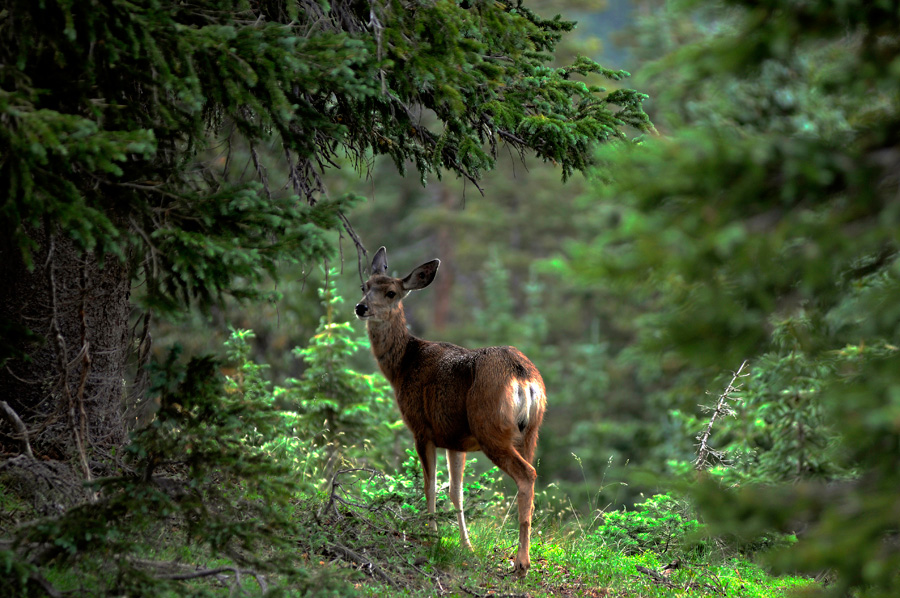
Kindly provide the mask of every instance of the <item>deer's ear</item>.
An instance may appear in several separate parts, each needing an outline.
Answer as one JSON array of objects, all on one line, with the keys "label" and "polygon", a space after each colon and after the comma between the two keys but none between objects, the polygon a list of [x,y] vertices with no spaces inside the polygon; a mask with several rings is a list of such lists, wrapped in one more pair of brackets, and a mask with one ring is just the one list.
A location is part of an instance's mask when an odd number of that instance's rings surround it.
[{"label": "deer's ear", "polygon": [[382,246],[376,253],[372,260],[371,275],[381,275],[386,274],[388,267],[386,255],[386,248]]},{"label": "deer's ear", "polygon": [[416,268],[406,277],[402,281],[403,289],[406,291],[420,290],[428,286],[434,279],[441,260],[436,259],[425,263]]}]

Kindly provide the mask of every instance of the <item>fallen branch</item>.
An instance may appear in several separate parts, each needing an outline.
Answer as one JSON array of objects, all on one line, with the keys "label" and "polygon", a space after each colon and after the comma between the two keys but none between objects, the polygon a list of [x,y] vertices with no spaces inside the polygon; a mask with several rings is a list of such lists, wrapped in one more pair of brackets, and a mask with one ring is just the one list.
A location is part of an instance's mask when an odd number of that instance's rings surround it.
[{"label": "fallen branch", "polygon": [[400,587],[380,566],[352,550],[340,544],[332,543],[326,546],[326,549],[342,557],[346,560],[359,564],[364,569],[368,569],[383,579],[386,583],[395,588]]},{"label": "fallen branch", "polygon": [[63,593],[56,588],[46,579],[38,573],[33,571],[29,575],[29,581],[32,582],[40,587],[42,591],[52,598],[63,598]]},{"label": "fallen branch", "polygon": [[[184,581],[209,577],[216,577],[224,584],[223,575],[230,574],[234,576],[234,585],[241,586],[241,575],[252,575],[260,587],[262,594],[266,593],[268,588],[264,576],[253,570],[226,566],[209,569],[195,569],[179,563],[136,559],[131,563],[139,567],[159,570],[153,575],[157,579],[179,581]],[[166,570],[174,569],[179,572],[162,573]]]},{"label": "fallen branch", "polygon": [[15,430],[21,441],[26,455],[30,458],[34,458],[30,443],[27,429],[23,422],[16,412],[10,407],[6,401],[0,400],[0,412]]},{"label": "fallen branch", "polygon": [[674,588],[678,587],[678,585],[674,583],[669,579],[668,579],[660,573],[648,567],[636,565],[636,570],[641,573],[648,576],[656,583],[667,587]]},{"label": "fallen branch", "polygon": [[[715,593],[720,593],[724,595],[726,593],[724,589],[708,584],[702,584],[691,581],[681,583],[677,583],[667,577],[666,572],[662,573],[641,565],[637,565],[635,570],[647,576],[656,584],[672,589],[682,590],[695,589],[693,590],[703,589],[710,590]],[[670,568],[665,571],[670,571]]]},{"label": "fallen branch", "polygon": [[464,592],[477,598],[530,598],[530,595],[526,593],[517,594],[503,593],[479,593],[461,584],[458,587]]}]

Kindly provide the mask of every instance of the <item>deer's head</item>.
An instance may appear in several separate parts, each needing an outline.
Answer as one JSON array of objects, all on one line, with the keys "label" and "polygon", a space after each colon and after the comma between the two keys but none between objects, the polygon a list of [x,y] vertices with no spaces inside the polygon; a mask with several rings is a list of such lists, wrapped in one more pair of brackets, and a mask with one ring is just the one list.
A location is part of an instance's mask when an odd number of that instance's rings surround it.
[{"label": "deer's head", "polygon": [[426,288],[434,279],[441,260],[436,259],[425,263],[416,268],[404,278],[395,278],[388,275],[388,267],[385,248],[381,247],[376,253],[372,262],[369,279],[362,285],[363,296],[354,311],[359,319],[367,319],[384,320],[389,318],[390,314],[402,310],[401,301],[410,291]]}]

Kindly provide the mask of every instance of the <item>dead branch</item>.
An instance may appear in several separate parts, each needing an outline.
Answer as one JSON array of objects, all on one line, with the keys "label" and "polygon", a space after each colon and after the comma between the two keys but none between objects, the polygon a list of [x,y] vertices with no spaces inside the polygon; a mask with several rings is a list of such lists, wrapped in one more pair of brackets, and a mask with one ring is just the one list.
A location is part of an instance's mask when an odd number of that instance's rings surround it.
[{"label": "dead branch", "polygon": [[399,586],[380,566],[352,550],[342,545],[335,543],[329,543],[325,548],[329,551],[338,555],[351,562],[359,565],[361,569],[369,570],[382,579],[392,587],[398,588]]},{"label": "dead branch", "polygon": [[80,355],[82,363],[81,375],[76,396],[76,402],[78,409],[78,433],[82,442],[80,458],[84,461],[83,467],[86,471],[86,480],[91,481],[90,469],[86,469],[87,461],[84,451],[84,444],[89,443],[90,439],[88,428],[88,420],[85,408],[84,394],[92,362],[90,346],[87,336],[87,311],[86,307],[87,297],[87,260],[85,260],[80,273],[81,301],[79,309],[80,315],[81,348]]},{"label": "dead branch", "polygon": [[30,444],[27,428],[16,412],[10,407],[6,401],[0,400],[0,412],[15,430],[22,443],[25,454],[30,458],[34,457]]},{"label": "dead branch", "polygon": [[[152,405],[148,406],[149,400],[141,400],[149,384],[149,371],[148,366],[150,362],[152,343],[153,339],[149,327],[152,312],[146,311],[140,320],[143,326],[139,335],[135,337],[135,329],[132,330],[132,338],[137,338],[137,361],[135,365],[135,375],[129,395],[129,399],[125,417],[127,425],[132,428],[140,428],[151,420],[155,410]],[[144,415],[146,411],[150,411],[149,415]]]},{"label": "dead branch", "polygon": [[321,518],[328,510],[332,510],[337,518],[343,518],[337,507],[338,503],[348,506],[370,510],[373,509],[367,505],[349,500],[343,497],[343,483],[338,480],[339,476],[352,473],[363,472],[370,474],[369,481],[377,477],[383,477],[384,474],[376,470],[369,468],[350,468],[337,470],[332,477],[330,485],[331,491],[329,495],[329,499],[321,508],[317,514],[317,518]]},{"label": "dead branch", "polygon": [[653,583],[667,588],[679,590],[696,590],[705,589],[718,594],[725,594],[725,589],[709,584],[701,584],[696,582],[690,581],[682,583],[678,583],[667,577],[666,573],[668,569],[662,573],[641,565],[637,565],[635,570],[649,577]]},{"label": "dead branch", "polygon": [[46,461],[33,458],[23,453],[0,463],[0,472],[3,476],[3,486],[16,496],[31,504],[38,513],[47,516],[57,515],[86,499],[88,493],[79,475],[69,463],[50,460]]},{"label": "dead branch", "polygon": [[366,268],[368,261],[367,252],[360,238],[354,229],[351,223],[347,217],[343,212],[338,212],[338,216],[342,223],[344,229],[354,243],[357,253],[358,269],[361,282],[364,282],[367,277]]},{"label": "dead branch", "polygon": [[50,335],[57,357],[57,365],[61,379],[60,384],[68,406],[69,423],[75,443],[82,472],[87,481],[91,481],[91,475],[87,460],[84,444],[77,421],[75,398],[73,395],[69,384],[66,345],[58,320],[56,283],[54,271],[54,260],[56,233],[51,231],[49,220],[44,224],[49,236],[49,248],[45,265],[45,273],[49,289],[51,314],[50,327],[51,331]]},{"label": "dead branch", "polygon": [[731,393],[737,392],[743,384],[734,385],[738,378],[742,378],[750,375],[741,373],[749,361],[744,360],[736,372],[733,372],[733,376],[723,393],[719,396],[717,404],[704,431],[696,438],[699,442],[697,457],[694,463],[696,471],[702,471],[709,466],[708,462],[710,457],[721,460],[724,456],[721,452],[714,449],[708,444],[714,424],[718,417],[724,415],[733,415],[734,413],[727,401],[735,401],[740,399],[731,396]]},{"label": "dead branch", "polygon": [[269,187],[268,174],[267,170],[260,160],[256,147],[251,142],[250,151],[251,157],[259,179],[261,181],[264,190],[268,199],[272,200],[272,194]]},{"label": "dead branch", "polygon": [[518,593],[514,594],[510,593],[497,593],[489,592],[481,593],[469,588],[468,588],[461,584],[457,586],[464,592],[477,598],[530,598],[530,595],[526,593]]},{"label": "dead branch", "polygon": [[29,581],[30,581],[40,586],[41,590],[52,598],[63,598],[63,593],[57,589],[46,579],[38,573],[33,570],[29,575]]},{"label": "dead branch", "polygon": [[253,575],[263,594],[267,592],[268,587],[264,576],[255,570],[224,566],[211,569],[199,569],[176,562],[158,561],[139,559],[132,559],[130,564],[144,569],[155,570],[154,577],[160,579],[178,581],[184,581],[209,577],[214,577],[225,585],[227,573],[233,575],[235,579],[232,585],[239,586],[241,582],[241,575]]}]

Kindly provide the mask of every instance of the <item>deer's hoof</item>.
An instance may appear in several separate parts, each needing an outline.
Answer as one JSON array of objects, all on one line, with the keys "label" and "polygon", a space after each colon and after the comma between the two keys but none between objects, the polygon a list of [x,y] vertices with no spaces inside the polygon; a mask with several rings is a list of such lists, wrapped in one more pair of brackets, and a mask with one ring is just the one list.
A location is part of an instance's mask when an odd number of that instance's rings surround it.
[{"label": "deer's hoof", "polygon": [[519,560],[517,559],[514,564],[514,573],[520,580],[526,577],[530,564],[529,560]]}]

